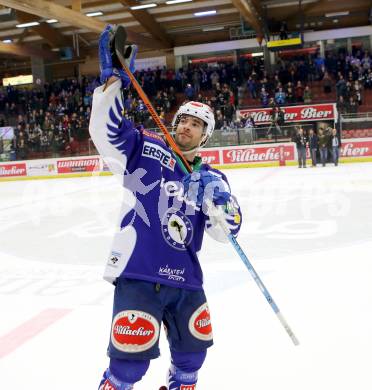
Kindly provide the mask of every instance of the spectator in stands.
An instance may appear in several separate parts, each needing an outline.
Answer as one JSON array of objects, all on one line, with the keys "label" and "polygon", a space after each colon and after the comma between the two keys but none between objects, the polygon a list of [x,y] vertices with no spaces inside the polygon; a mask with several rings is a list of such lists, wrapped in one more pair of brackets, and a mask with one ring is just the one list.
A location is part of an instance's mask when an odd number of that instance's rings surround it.
[{"label": "spectator in stands", "polygon": [[210,76],[210,77],[212,88],[213,89],[215,90],[218,82],[219,82],[220,77],[218,73],[217,73],[215,69]]},{"label": "spectator in stands", "polygon": [[303,100],[305,104],[310,104],[312,101],[312,95],[310,87],[307,85],[305,88],[303,96]]},{"label": "spectator in stands", "polygon": [[328,72],[325,72],[322,80],[323,88],[324,93],[327,94],[331,93],[332,89],[332,80]]},{"label": "spectator in stands", "polygon": [[278,122],[278,116],[279,108],[275,103],[272,99],[270,105],[272,108],[270,114],[271,122],[266,134],[266,135],[270,140],[274,135],[274,139],[277,140],[278,135],[281,135],[282,133],[281,129]]},{"label": "spectator in stands", "polygon": [[358,104],[355,100],[353,96],[350,96],[347,108],[347,112],[351,114],[356,114],[358,111]]},{"label": "spectator in stands", "polygon": [[187,84],[185,91],[185,95],[188,100],[193,100],[195,95],[195,91],[191,84]]},{"label": "spectator in stands", "polygon": [[[277,122],[279,129],[278,134],[282,134],[282,130],[281,129],[283,125],[284,127],[285,121],[285,114],[281,107],[279,105],[277,113]],[[286,130],[284,131],[284,135],[287,135]]]},{"label": "spectator in stands", "polygon": [[298,160],[299,168],[306,168],[306,148],[308,141],[306,136],[302,127],[298,128],[297,132],[294,138],[294,141],[296,144],[298,156]]},{"label": "spectator in stands", "polygon": [[354,97],[357,103],[360,105],[362,104],[362,92],[363,88],[361,84],[360,84],[358,80],[356,80],[353,85],[352,90]]},{"label": "spectator in stands", "polygon": [[28,145],[27,139],[25,133],[21,130],[18,135],[17,138],[16,151],[17,159],[21,160],[25,160],[27,158],[28,150],[27,143]]},{"label": "spectator in stands", "polygon": [[346,88],[344,96],[347,100],[348,99],[353,96],[354,96],[352,83],[349,81],[347,81],[346,84]]},{"label": "spectator in stands", "polygon": [[225,121],[224,119],[223,124],[220,130],[223,132],[228,132],[232,129],[231,128],[226,120]]},{"label": "spectator in stands", "polygon": [[292,104],[296,101],[292,85],[291,83],[288,83],[287,87],[287,91],[286,93],[287,95],[286,99],[288,104]]},{"label": "spectator in stands", "polygon": [[332,130],[332,134],[330,138],[331,145],[332,149],[332,153],[333,161],[336,167],[338,164],[340,147],[341,145],[340,140],[337,134],[337,131],[334,127]]},{"label": "spectator in stands", "polygon": [[298,81],[295,88],[295,93],[296,101],[302,103],[304,100],[303,93],[304,95],[304,88],[301,82],[302,81]]},{"label": "spectator in stands", "polygon": [[317,163],[317,155],[316,157],[318,146],[318,136],[315,134],[313,129],[310,129],[309,132],[309,140],[308,140],[311,158],[312,160],[312,167],[316,167]]},{"label": "spectator in stands", "polygon": [[371,68],[371,59],[368,52],[366,52],[365,51],[364,56],[361,61],[361,64],[364,71],[368,72]]},{"label": "spectator in stands", "polygon": [[193,73],[192,79],[193,83],[193,86],[195,94],[198,94],[200,90],[200,74],[198,70],[196,68]]},{"label": "spectator in stands", "polygon": [[268,92],[264,89],[266,88],[262,88],[260,94],[260,100],[263,107],[266,107],[268,105],[269,101],[269,96]]},{"label": "spectator in stands", "polygon": [[364,87],[367,89],[372,89],[372,69],[370,68],[366,74],[364,76]]},{"label": "spectator in stands", "polygon": [[337,104],[337,109],[339,114],[345,114],[347,111],[346,102],[345,104],[344,97],[342,95],[338,97]]},{"label": "spectator in stands", "polygon": [[318,141],[320,156],[322,166],[325,167],[327,161],[328,155],[328,151],[329,137],[327,133],[322,129],[319,129],[318,132]]},{"label": "spectator in stands", "polygon": [[346,97],[346,83],[344,79],[343,75],[340,74],[339,76],[339,80],[337,81],[336,86],[337,97],[342,96]]},{"label": "spectator in stands", "polygon": [[275,100],[276,104],[280,105],[284,105],[286,102],[286,95],[282,87],[281,86],[275,94]]},{"label": "spectator in stands", "polygon": [[205,91],[206,90],[208,89],[208,76],[207,72],[203,69],[202,68],[201,75],[201,90]]},{"label": "spectator in stands", "polygon": [[322,57],[320,53],[318,53],[314,61],[317,78],[319,80],[321,80],[323,76],[322,68],[323,69],[324,69],[325,61],[323,57]]},{"label": "spectator in stands", "polygon": [[[250,96],[252,99],[256,99],[257,97],[256,83],[254,79],[250,76],[248,79],[247,84],[247,89],[249,92]],[[263,86],[262,88],[265,89]],[[262,89],[261,90],[262,93]]]},{"label": "spectator in stands", "polygon": [[248,129],[248,128],[250,129],[255,127],[255,123],[253,118],[251,114],[248,114],[246,118],[245,117],[244,128]]},{"label": "spectator in stands", "polygon": [[47,132],[43,132],[43,133],[40,139],[40,150],[44,156],[49,149],[50,143],[50,141]]},{"label": "spectator in stands", "polygon": [[215,119],[215,124],[216,122],[215,127],[217,129],[221,129],[223,125],[224,119],[223,115],[222,115],[221,111],[217,110],[215,114],[216,114]]}]

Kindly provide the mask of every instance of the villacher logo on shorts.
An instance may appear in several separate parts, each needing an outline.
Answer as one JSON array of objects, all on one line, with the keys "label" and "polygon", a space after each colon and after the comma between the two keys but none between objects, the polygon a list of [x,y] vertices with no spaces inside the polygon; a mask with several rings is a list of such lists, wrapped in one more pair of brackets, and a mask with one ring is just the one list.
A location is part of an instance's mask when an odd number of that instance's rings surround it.
[{"label": "villacher logo on shorts", "polygon": [[189,322],[189,329],[192,335],[198,339],[204,341],[208,341],[212,340],[213,336],[210,315],[209,308],[206,302],[198,308],[191,316]]},{"label": "villacher logo on shorts", "polygon": [[176,160],[173,157],[170,152],[161,147],[161,146],[154,143],[149,142],[145,141],[144,144],[143,148],[142,155],[143,156],[154,159],[159,161],[161,165],[171,170],[173,172],[176,164]]},{"label": "villacher logo on shorts", "polygon": [[111,341],[114,347],[120,351],[130,353],[135,353],[145,351],[151,348],[158,340],[160,327],[158,322],[155,317],[148,313],[140,311],[127,310],[119,312],[115,317],[112,324],[111,337]]}]

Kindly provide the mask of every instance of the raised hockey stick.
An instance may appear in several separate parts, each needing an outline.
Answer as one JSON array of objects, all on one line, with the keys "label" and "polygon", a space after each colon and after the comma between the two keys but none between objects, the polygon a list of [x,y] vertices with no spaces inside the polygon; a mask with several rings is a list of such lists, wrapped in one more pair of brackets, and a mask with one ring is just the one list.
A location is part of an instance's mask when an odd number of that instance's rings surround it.
[{"label": "raised hockey stick", "polygon": [[[118,60],[130,79],[138,94],[148,109],[153,119],[163,133],[169,145],[179,158],[179,162],[181,166],[186,173],[192,172],[192,169],[172,137],[156,112],[147,96],[130,70],[127,62],[127,58],[130,57],[130,53],[125,53],[126,33],[124,27],[120,26],[117,26],[113,42],[114,49]],[[299,345],[299,342],[285,319],[281,313],[277,305],[273,299],[252,265],[234,236],[232,235],[223,218],[222,213],[219,213],[216,207],[210,204],[209,206],[213,208],[214,215],[216,215],[223,230],[226,235],[258,286],[289,336],[295,345]]]},{"label": "raised hockey stick", "polygon": [[192,172],[192,170],[189,164],[179,149],[173,138],[169,133],[165,125],[164,125],[149,99],[130,70],[129,65],[127,60],[131,53],[127,51],[131,49],[130,45],[126,51],[125,47],[127,35],[124,27],[119,25],[116,29],[112,44],[114,51],[113,60],[115,65],[116,57],[122,67],[129,77],[133,86],[149,111],[151,116],[156,124],[163,133],[166,139],[168,144],[175,153],[179,160],[180,160],[182,169],[187,173]]}]

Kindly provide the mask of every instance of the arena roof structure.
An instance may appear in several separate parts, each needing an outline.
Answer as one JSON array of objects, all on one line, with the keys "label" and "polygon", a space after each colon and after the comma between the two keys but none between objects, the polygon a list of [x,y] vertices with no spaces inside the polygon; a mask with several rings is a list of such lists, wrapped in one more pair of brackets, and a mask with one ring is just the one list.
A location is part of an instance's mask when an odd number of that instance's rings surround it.
[{"label": "arena roof structure", "polygon": [[168,50],[178,46],[256,37],[260,39],[279,30],[280,23],[285,20],[289,30],[320,30],[367,25],[371,23],[371,0],[354,0],[349,2],[333,0],[156,0],[61,0],[54,1],[41,0],[0,0],[0,57],[9,59],[21,56],[28,57],[32,55],[49,59],[55,57],[55,51],[63,47],[73,46],[74,38],[80,42],[80,56],[84,56],[91,49],[96,49],[99,34],[106,23],[123,24],[129,32],[129,39],[138,44],[141,50]]}]

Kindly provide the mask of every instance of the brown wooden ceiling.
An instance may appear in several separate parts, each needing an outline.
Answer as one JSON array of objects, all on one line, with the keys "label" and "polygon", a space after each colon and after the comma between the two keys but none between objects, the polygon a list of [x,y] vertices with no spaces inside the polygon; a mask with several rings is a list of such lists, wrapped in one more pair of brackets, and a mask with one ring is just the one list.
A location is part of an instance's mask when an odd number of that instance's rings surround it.
[{"label": "brown wooden ceiling", "polygon": [[[151,2],[151,0],[59,0],[55,1],[43,0],[0,0],[0,5],[16,9],[13,20],[0,22],[0,40],[11,39],[15,45],[20,44],[45,50],[49,50],[65,46],[72,46],[73,33],[80,35],[79,42],[82,53],[96,47],[100,28],[106,23],[122,24],[133,33],[133,41],[140,40],[139,46],[142,50],[158,48],[160,50],[166,50],[178,46],[227,40],[231,39],[230,29],[240,27],[243,19],[247,29],[252,29],[259,35],[263,35],[270,29],[276,29],[279,23],[286,20],[290,30],[298,30],[301,23],[298,0],[194,0],[190,2],[166,6],[165,0],[152,0],[159,6],[143,11],[132,11],[129,6]],[[305,30],[318,30],[367,25],[369,21],[371,0],[355,0],[351,1],[331,0],[302,0],[303,19]],[[36,21],[42,22],[39,26],[25,29],[16,28],[15,24]],[[216,14],[208,17],[195,17],[194,12],[216,10]],[[101,17],[87,18],[84,14],[92,11],[101,11],[105,14]],[[349,11],[347,16],[326,17],[325,13]],[[50,24],[44,23],[48,15],[62,21],[60,23]],[[20,54],[18,50],[9,50],[7,58]],[[219,31],[202,31],[206,28],[217,28],[224,27]],[[52,8],[59,5],[67,8],[65,12],[61,12],[61,8]],[[81,9],[81,14],[73,16],[72,11],[76,13]],[[54,15],[48,14],[50,10]]]}]

